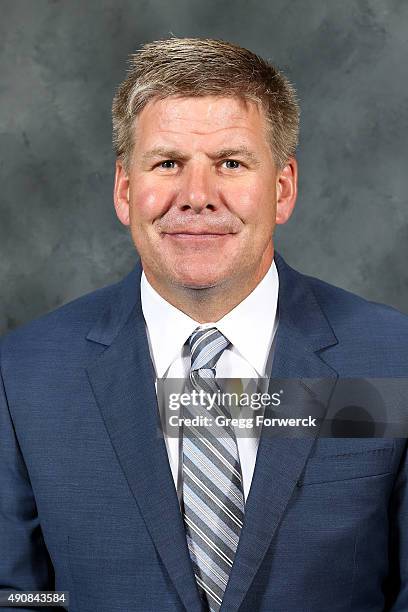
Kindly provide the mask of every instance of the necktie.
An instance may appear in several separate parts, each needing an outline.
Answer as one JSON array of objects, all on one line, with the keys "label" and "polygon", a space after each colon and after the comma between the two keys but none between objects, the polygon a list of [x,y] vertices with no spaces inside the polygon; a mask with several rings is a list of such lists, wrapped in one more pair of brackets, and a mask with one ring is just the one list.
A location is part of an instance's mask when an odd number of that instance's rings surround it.
[{"label": "necktie", "polygon": [[[244,517],[244,502],[242,477],[236,440],[233,428],[229,426],[208,429],[183,425],[183,496],[184,506],[183,515],[186,531],[187,542],[199,591],[211,612],[218,612],[220,608],[237,548]],[[205,329],[197,328],[189,338],[189,343],[191,355],[190,388],[212,394],[220,391],[215,379],[215,366],[224,349],[229,345],[229,341],[215,328]],[[193,417],[200,414],[214,418],[218,415],[230,416],[228,411],[220,403],[210,412],[202,405],[193,410],[185,406],[184,417]]]}]

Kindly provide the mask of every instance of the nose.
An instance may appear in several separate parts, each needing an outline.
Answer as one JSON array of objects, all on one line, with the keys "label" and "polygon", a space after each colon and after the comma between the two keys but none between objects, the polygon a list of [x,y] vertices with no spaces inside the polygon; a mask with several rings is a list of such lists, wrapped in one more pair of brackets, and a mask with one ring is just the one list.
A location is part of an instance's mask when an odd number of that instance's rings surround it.
[{"label": "nose", "polygon": [[204,163],[196,163],[185,169],[183,175],[183,179],[181,191],[179,195],[180,205],[182,211],[191,209],[195,212],[198,213],[205,209],[214,210],[217,208],[215,202],[215,194],[213,190],[213,181],[211,175],[211,169]]}]

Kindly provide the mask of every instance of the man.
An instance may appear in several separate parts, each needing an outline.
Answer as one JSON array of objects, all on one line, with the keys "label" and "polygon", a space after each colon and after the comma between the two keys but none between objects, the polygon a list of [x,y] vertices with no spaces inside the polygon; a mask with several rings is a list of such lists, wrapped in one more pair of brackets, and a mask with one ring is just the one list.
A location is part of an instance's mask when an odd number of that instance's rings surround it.
[{"label": "man", "polygon": [[69,590],[71,612],[198,611],[202,610],[284,612],[408,610],[407,468],[405,439],[320,437],[268,436],[265,428],[253,436],[239,436],[234,425],[224,425],[218,437],[209,431],[197,437],[187,423],[170,436],[159,412],[155,384],[159,378],[187,378],[195,391],[219,390],[216,378],[299,379],[298,394],[301,406],[310,400],[306,379],[325,381],[320,399],[328,400],[340,378],[403,378],[408,370],[408,318],[393,309],[370,302],[291,269],[273,249],[274,226],[288,221],[296,201],[298,108],[292,86],[274,67],[249,51],[222,41],[174,38],[149,44],[132,57],[129,74],[117,93],[113,104],[114,140],[117,156],[114,201],[119,220],[130,229],[141,262],[122,282],[87,295],[8,335],[1,344],[2,382],[0,405],[0,587],[4,590]]}]

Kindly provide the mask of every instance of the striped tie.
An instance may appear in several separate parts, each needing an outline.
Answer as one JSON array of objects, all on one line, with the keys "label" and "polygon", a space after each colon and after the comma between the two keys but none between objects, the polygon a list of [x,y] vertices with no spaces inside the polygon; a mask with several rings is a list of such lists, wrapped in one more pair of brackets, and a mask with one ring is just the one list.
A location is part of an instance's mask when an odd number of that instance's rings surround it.
[{"label": "striped tie", "polygon": [[[183,425],[183,492],[184,510],[183,515],[186,531],[187,542],[199,591],[211,612],[219,612],[236,551],[244,517],[244,502],[242,477],[236,440],[233,428],[228,426],[209,429],[204,427],[187,426]],[[212,394],[221,391],[215,380],[215,366],[224,349],[229,345],[229,341],[215,328],[205,329],[197,328],[189,338],[189,343],[191,355],[190,388]],[[229,411],[220,404],[215,406],[210,412],[202,405],[198,407],[185,407],[184,416],[190,418],[199,415],[215,418],[218,414],[230,417]]]}]

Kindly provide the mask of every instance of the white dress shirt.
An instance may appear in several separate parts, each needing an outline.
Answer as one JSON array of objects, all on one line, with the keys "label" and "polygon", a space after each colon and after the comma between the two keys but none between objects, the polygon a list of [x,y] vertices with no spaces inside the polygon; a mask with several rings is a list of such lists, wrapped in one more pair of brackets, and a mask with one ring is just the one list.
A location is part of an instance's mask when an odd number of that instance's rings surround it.
[{"label": "white dress shirt", "polygon": [[[141,279],[141,299],[142,309],[146,324],[150,352],[157,378],[165,379],[170,378],[185,379],[190,369],[190,358],[187,340],[196,328],[215,327],[232,343],[223,352],[216,365],[217,378],[233,378],[256,379],[267,375],[266,368],[271,353],[278,322],[277,310],[279,282],[274,260],[267,273],[251,294],[217,322],[200,324],[162,298],[150,284],[143,272]],[[243,435],[241,430],[236,436],[243,480],[244,497],[246,501],[249,492],[255,465],[260,431],[250,436]],[[180,501],[182,488],[182,451],[181,436],[176,437],[167,435],[163,423],[163,431],[170,465],[177,493]]]}]

